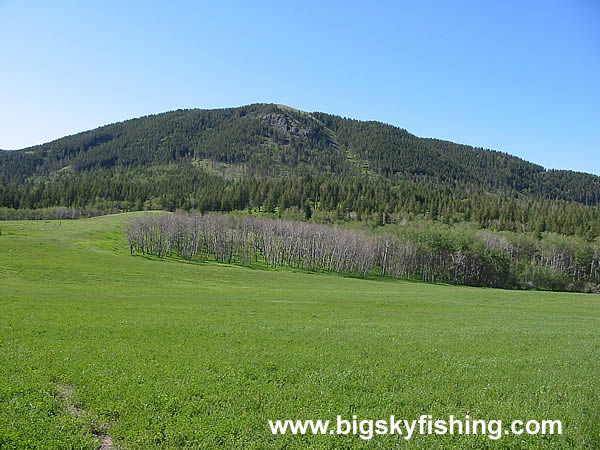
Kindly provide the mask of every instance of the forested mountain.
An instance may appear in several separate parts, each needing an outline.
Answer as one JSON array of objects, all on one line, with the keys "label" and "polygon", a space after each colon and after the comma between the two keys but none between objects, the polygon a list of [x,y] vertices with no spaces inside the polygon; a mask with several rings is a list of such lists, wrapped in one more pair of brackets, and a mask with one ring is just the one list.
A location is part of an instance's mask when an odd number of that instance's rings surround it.
[{"label": "forested mountain", "polygon": [[211,110],[181,110],[131,120],[102,127],[23,150],[2,153],[0,157],[0,181],[4,184],[20,182],[34,175],[48,175],[62,171],[83,172],[99,168],[140,167],[173,163],[184,159],[203,160],[237,166],[236,174],[262,177],[288,175],[366,174],[380,176],[396,181],[411,181],[433,183],[451,187],[462,187],[480,191],[499,191],[509,194],[532,194],[538,197],[575,201],[586,204],[597,204],[600,200],[600,177],[567,171],[547,171],[542,167],[504,153],[486,150],[434,139],[419,138],[402,129],[377,122],[364,122],[321,113],[306,113],[278,105],[257,104],[238,108]]},{"label": "forested mountain", "polygon": [[243,173],[260,176],[274,176],[292,172],[299,173],[342,172],[347,169],[346,161],[326,129],[310,115],[283,109],[273,105],[252,105],[247,107],[215,110],[182,110],[130,120],[67,137],[45,144],[2,155],[0,178],[3,183],[20,182],[33,175],[46,175],[66,170],[78,173],[99,168],[134,167],[143,167],[177,162],[183,159],[204,160],[239,166]]},{"label": "forested mountain", "polygon": [[419,138],[402,129],[381,123],[359,121],[321,113],[306,113],[282,105],[256,104],[243,107],[213,110],[180,110],[112,124],[23,150],[0,152],[0,207],[23,210],[57,206],[106,210],[162,209],[215,210],[257,209],[272,212],[295,208],[307,217],[318,211],[332,212],[339,220],[376,216],[379,224],[408,215],[447,222],[470,221],[491,229],[576,234],[592,239],[600,235],[600,177],[568,171],[552,171],[507,154],[434,139]]}]

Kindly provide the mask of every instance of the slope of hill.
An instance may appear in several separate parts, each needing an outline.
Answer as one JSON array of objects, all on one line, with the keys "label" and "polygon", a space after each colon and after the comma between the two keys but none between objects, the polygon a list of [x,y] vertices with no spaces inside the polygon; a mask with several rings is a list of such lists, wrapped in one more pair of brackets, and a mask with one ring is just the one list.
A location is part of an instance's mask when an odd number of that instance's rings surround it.
[{"label": "slope of hill", "polygon": [[17,182],[34,175],[46,175],[62,170],[69,170],[77,172],[93,170],[98,168],[141,167],[172,163],[187,158],[244,166],[247,171],[255,175],[277,175],[293,170],[300,172],[342,171],[346,169],[344,158],[326,130],[309,115],[285,110],[273,105],[252,105],[247,107],[215,110],[182,110],[144,117],[106,126],[41,145],[3,155],[1,177],[4,182]]},{"label": "slope of hill", "polygon": [[564,171],[547,171],[542,167],[506,154],[433,139],[419,138],[400,128],[376,122],[363,122],[320,113],[307,113],[280,105],[256,104],[242,107],[214,110],[180,110],[121,122],[21,150],[0,153],[0,219],[38,217],[42,208],[65,207],[77,210],[49,212],[48,217],[78,216],[108,212],[159,209],[168,210],[223,211],[246,210],[283,214],[326,223],[359,219],[378,225],[416,219],[441,221],[447,224],[466,221],[494,230],[549,232],[580,236],[592,242],[600,233],[600,176]]},{"label": "slope of hill", "polygon": [[65,171],[78,173],[100,169],[147,167],[189,160],[232,166],[235,176],[274,177],[285,175],[323,175],[336,174],[378,176],[394,182],[405,181],[434,184],[446,187],[459,187],[479,192],[494,191],[512,195],[523,195],[580,202],[589,206],[600,203],[600,177],[567,171],[547,171],[542,167],[507,154],[434,139],[419,138],[400,128],[377,122],[364,122],[321,113],[308,113],[280,105],[255,104],[243,107],[213,110],[180,110],[112,124],[23,150],[0,153],[0,181],[4,184],[18,183],[35,176],[46,176]]}]

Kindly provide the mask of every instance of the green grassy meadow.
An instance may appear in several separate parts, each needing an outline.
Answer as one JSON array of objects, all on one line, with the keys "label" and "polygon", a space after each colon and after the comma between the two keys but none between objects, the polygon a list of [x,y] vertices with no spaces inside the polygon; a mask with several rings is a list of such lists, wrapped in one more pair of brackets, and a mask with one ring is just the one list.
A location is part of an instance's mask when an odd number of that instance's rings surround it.
[{"label": "green grassy meadow", "polygon": [[[133,213],[79,220],[0,222],[0,448],[98,448],[101,434],[109,434],[116,446],[126,448],[307,448],[399,447],[430,448],[600,448],[600,295],[501,290],[434,285],[386,279],[368,280],[321,274],[130,256],[123,229]],[[271,435],[268,419],[331,419],[339,414],[360,419],[381,419],[393,415],[413,420],[422,414],[504,420],[557,419],[563,421],[563,436],[505,436],[496,442],[481,436],[415,436],[408,443],[399,436],[375,436],[368,442],[356,436]],[[81,413],[69,412],[69,404]]]}]

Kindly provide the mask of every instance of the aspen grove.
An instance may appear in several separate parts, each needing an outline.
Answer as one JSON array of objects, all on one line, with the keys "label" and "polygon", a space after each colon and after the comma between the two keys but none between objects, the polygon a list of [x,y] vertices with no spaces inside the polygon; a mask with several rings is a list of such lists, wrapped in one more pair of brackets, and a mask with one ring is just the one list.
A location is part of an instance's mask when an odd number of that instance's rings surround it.
[{"label": "aspen grove", "polygon": [[454,239],[451,234],[435,233],[421,233],[412,236],[389,233],[371,233],[312,223],[222,214],[178,214],[147,215],[133,219],[128,229],[130,252],[166,257],[175,256],[188,260],[213,260],[220,263],[248,265],[261,262],[273,267],[286,267],[310,271],[334,272],[347,275],[366,276],[370,274],[431,282],[509,288],[536,288],[558,290],[597,291],[600,278],[600,250],[597,245],[555,235],[540,240],[517,235],[511,240],[501,235],[488,232],[477,233],[467,238]]}]

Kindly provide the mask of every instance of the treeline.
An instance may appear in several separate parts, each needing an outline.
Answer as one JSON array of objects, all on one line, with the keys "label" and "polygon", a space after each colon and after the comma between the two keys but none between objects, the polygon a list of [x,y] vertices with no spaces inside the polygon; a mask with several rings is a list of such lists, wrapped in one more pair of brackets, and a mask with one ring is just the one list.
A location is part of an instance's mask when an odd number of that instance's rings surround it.
[{"label": "treeline", "polygon": [[374,234],[318,224],[258,218],[250,216],[173,214],[169,215],[148,215],[134,219],[128,230],[128,239],[131,253],[151,254],[161,257],[176,256],[191,260],[214,260],[225,263],[249,264],[263,262],[274,267],[285,266],[304,270],[333,272],[365,276],[371,274],[432,282],[507,288],[532,288],[594,292],[599,291],[600,273],[600,247],[580,239],[549,235],[540,240],[533,235],[511,239],[502,235],[490,233],[457,233],[450,231],[431,230],[414,234],[399,232],[399,228],[390,227],[391,232]]},{"label": "treeline", "polygon": [[476,223],[479,227],[497,231],[532,232],[554,232],[567,235],[577,235],[591,241],[600,236],[600,208],[567,201],[509,197],[504,195],[443,188],[433,185],[406,182],[395,184],[382,178],[346,176],[308,176],[262,179],[245,177],[233,179],[215,175],[188,162],[162,167],[114,171],[107,169],[81,173],[65,173],[17,185],[11,184],[0,187],[0,207],[15,209],[34,209],[60,206],[69,208],[110,211],[159,210],[182,210],[195,212],[250,210],[285,215],[285,211],[299,211],[306,220],[332,222],[356,220],[368,221],[380,225],[422,218],[449,224],[465,222]]},{"label": "treeline", "polygon": [[120,212],[117,210],[110,211],[102,210],[72,208],[56,207],[33,209],[15,209],[0,207],[0,220],[60,220],[86,218],[94,217],[107,214]]}]

